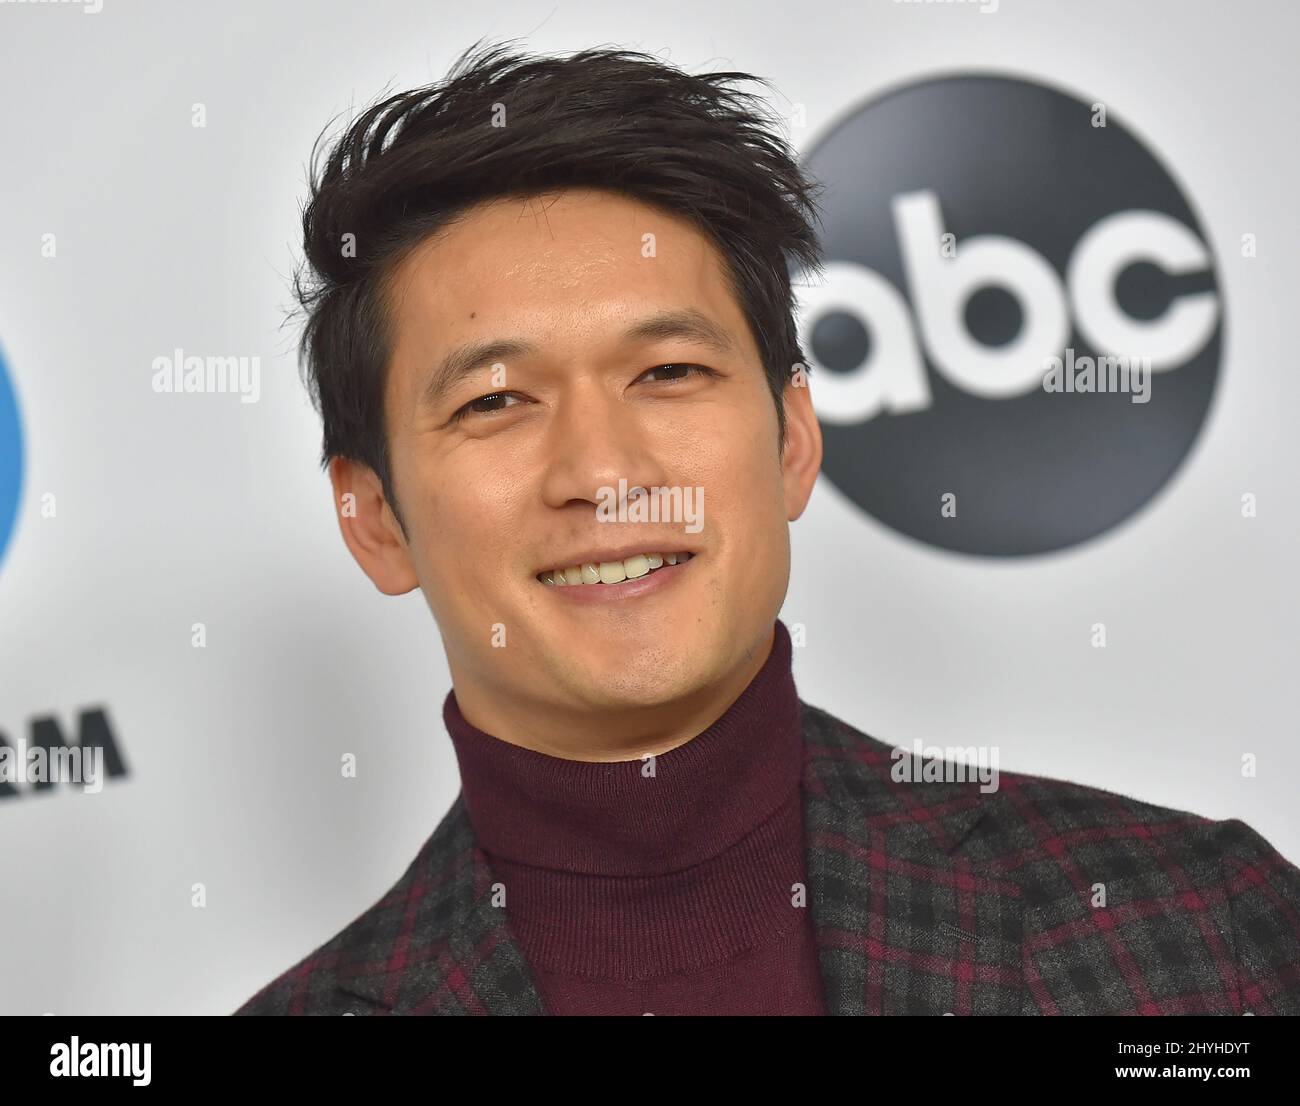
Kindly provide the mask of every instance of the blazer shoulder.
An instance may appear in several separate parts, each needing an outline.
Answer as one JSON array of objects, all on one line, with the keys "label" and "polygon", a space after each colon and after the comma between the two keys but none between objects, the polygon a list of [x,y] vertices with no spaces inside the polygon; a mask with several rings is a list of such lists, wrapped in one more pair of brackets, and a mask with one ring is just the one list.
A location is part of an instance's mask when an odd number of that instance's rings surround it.
[{"label": "blazer shoulder", "polygon": [[335,977],[340,951],[347,941],[349,932],[364,924],[368,911],[330,939],[269,982],[233,1012],[235,1016],[282,1016],[294,1014],[341,1014],[346,1012],[346,1004],[335,986]]},{"label": "blazer shoulder", "polygon": [[[1184,809],[1164,806],[1105,788],[999,768],[991,784],[954,773],[923,773],[913,751],[875,738],[825,710],[801,701],[805,739],[817,783],[830,797],[898,823],[913,811],[927,824],[952,812],[967,811],[967,820],[979,830],[971,838],[989,858],[1015,854],[1022,863],[1027,852],[1089,850],[1105,853],[1109,842],[1120,848],[1154,850],[1163,842],[1182,849],[1185,861],[1194,867],[1214,866],[1236,857],[1246,863],[1276,855],[1270,843],[1239,819],[1215,820]],[[953,755],[959,742],[922,744],[922,757]],[[962,748],[968,764],[978,763],[978,748]]]},{"label": "blazer shoulder", "polygon": [[234,1011],[234,1016],[335,1015],[353,1013],[354,1000],[338,986],[354,971],[364,969],[366,954],[372,951],[377,958],[385,953],[415,890],[425,894],[429,881],[420,877],[443,867],[451,858],[473,846],[464,814],[463,796],[458,794],[451,808],[394,885],[340,931],[270,981]]}]

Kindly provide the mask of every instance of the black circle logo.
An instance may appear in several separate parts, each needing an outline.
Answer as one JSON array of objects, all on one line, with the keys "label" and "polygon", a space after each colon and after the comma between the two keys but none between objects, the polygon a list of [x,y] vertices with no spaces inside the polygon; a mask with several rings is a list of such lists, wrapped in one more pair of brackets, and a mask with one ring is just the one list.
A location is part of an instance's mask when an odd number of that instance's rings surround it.
[{"label": "black circle logo", "polygon": [[1026,80],[992,76],[957,76],[917,82],[856,109],[810,150],[806,165],[823,183],[825,281],[796,276],[802,344],[812,363],[811,387],[825,442],[824,473],[841,492],[886,526],[936,547],[978,555],[1015,556],[1062,549],[1102,534],[1145,505],[1176,471],[1204,423],[1218,375],[1222,341],[1221,294],[1208,241],[1180,188],[1151,152],[1099,102],[1090,104]]}]

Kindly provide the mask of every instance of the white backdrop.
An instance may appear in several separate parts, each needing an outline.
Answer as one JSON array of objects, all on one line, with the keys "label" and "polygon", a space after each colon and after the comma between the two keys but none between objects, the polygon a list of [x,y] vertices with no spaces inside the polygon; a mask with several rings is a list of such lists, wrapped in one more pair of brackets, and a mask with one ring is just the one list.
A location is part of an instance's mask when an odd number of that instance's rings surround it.
[{"label": "white backdrop", "polygon": [[[439,713],[449,682],[439,637],[420,595],[383,598],[353,565],[338,535],[326,480],[315,465],[320,430],[296,375],[293,332],[282,328],[309,146],[330,117],[392,90],[434,80],[478,36],[516,37],[542,53],[606,44],[649,50],[689,69],[742,69],[767,77],[808,115],[791,140],[804,150],[852,103],[906,80],[955,70],[1015,73],[1111,104],[1173,169],[1201,216],[1217,257],[1227,320],[1224,364],[1207,423],[1183,467],[1145,510],[1100,539],[1055,555],[999,561],[946,554],[901,537],[862,514],[824,479],[794,533],[794,576],[782,618],[808,627],[794,665],[801,697],[892,743],[997,744],[1003,768],[1078,780],[1210,817],[1244,817],[1292,860],[1300,860],[1295,689],[1300,381],[1289,334],[1296,303],[1296,11],[1289,3],[1003,1],[994,14],[961,4],[831,3],[602,4],[398,2],[206,3],[106,0],[96,15],[72,5],[0,4],[0,341],[22,412],[27,462],[19,519],[0,570],[0,732],[16,742],[35,718],[105,707],[130,774],[93,796],[66,789],[0,801],[0,1013],[226,1013],[365,909],[395,880],[456,796],[456,765]],[[261,399],[155,394],[151,363],[175,350],[261,357]],[[1241,233],[1257,234],[1258,258],[1238,259]],[[1089,647],[1093,622],[1107,622],[1109,648]],[[1258,495],[1259,517],[1240,518],[1242,493]],[[358,756],[358,778],[340,778],[344,752]],[[1241,778],[1242,754],[1258,755],[1258,777]],[[190,644],[195,622],[207,625],[206,649]],[[205,104],[207,127],[191,126],[193,104]]]}]

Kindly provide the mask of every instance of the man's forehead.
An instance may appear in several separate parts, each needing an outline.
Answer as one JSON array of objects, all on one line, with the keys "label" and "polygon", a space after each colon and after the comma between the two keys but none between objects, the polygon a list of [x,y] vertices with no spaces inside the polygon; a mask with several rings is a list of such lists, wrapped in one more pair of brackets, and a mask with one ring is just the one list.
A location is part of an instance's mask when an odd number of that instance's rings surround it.
[{"label": "man's forehead", "polygon": [[720,272],[720,257],[709,238],[684,217],[623,194],[602,189],[571,189],[547,195],[497,198],[472,206],[426,237],[400,264],[398,280],[407,283],[414,279],[438,285],[444,295],[487,283],[523,282],[550,263],[549,279],[577,288],[586,280],[598,280],[616,268],[623,279],[651,282],[691,276],[707,281]]},{"label": "man's forehead", "polygon": [[[686,222],[621,195],[596,190],[572,191],[546,201],[562,205],[566,217],[554,219],[555,207],[550,205],[551,232],[540,238],[531,217],[520,215],[526,202],[541,213],[541,197],[512,198],[484,203],[420,245],[394,274],[390,286],[399,346],[413,338],[420,361],[418,386],[424,403],[435,403],[467,376],[492,364],[546,352],[531,338],[528,322],[534,318],[608,314],[618,317],[617,328],[601,326],[602,338],[615,346],[675,339],[694,342],[719,353],[735,352],[742,331],[732,293],[711,243]],[[567,235],[571,252],[590,241],[584,204],[598,211],[594,237],[598,241],[614,236],[618,270],[586,275],[566,266],[549,270],[530,255],[530,239],[544,253]],[[639,218],[620,231],[629,210]],[[523,221],[531,228],[509,237]]]}]

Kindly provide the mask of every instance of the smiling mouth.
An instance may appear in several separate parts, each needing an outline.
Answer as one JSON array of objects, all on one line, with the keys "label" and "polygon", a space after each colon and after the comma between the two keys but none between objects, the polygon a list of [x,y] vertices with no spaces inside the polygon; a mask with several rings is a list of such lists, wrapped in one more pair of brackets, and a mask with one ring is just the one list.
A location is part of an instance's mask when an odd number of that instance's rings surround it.
[{"label": "smiling mouth", "polygon": [[536,579],[547,586],[600,586],[617,584],[649,575],[663,567],[683,564],[695,555],[685,552],[674,553],[651,553],[637,554],[622,560],[593,562],[548,570],[537,574]]}]

